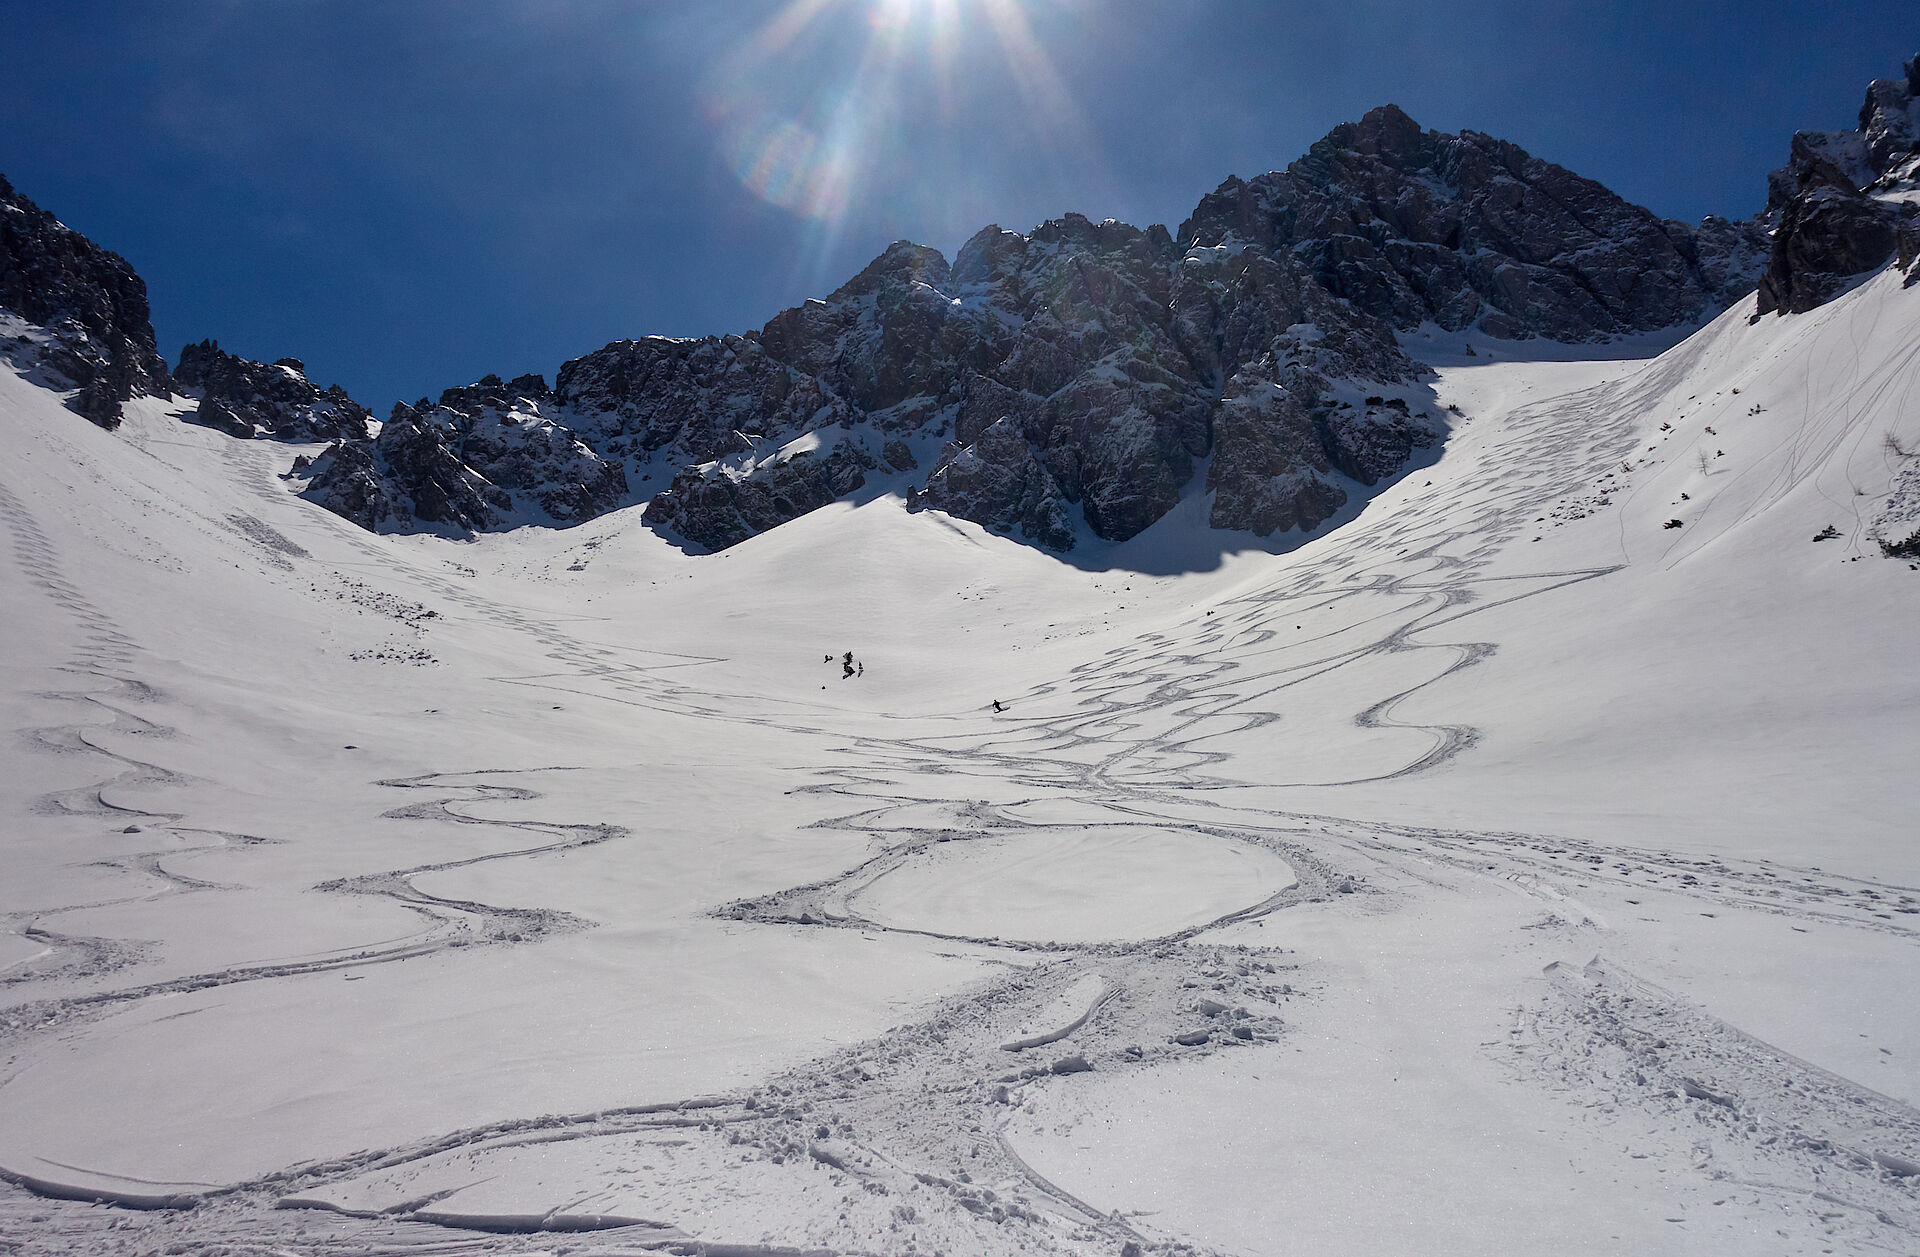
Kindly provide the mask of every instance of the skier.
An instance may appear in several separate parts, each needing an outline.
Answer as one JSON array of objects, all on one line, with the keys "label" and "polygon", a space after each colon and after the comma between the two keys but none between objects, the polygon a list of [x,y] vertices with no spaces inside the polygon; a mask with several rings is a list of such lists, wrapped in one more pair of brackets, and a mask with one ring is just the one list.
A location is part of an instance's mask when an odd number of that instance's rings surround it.
[{"label": "skier", "polygon": [[995,699],[993,702],[993,707],[996,712],[1003,712],[1004,708],[999,700]]}]

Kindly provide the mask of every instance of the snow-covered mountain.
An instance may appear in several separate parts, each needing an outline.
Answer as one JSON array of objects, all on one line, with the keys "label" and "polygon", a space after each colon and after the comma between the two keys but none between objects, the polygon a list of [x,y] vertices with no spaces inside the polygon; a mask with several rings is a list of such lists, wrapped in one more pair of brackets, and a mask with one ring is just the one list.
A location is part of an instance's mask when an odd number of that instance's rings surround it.
[{"label": "snow-covered mountain", "polygon": [[[1452,255],[1379,206],[1379,307],[1327,286],[1295,247],[1245,235],[1309,164],[1223,192],[1240,227],[1171,259],[1149,232],[1081,221],[979,238],[955,261],[899,246],[836,297],[750,338],[619,342],[544,379],[486,380],[374,423],[291,361],[252,365],[204,344],[124,398],[113,431],[72,414],[82,381],[48,363],[91,325],[18,321],[0,380],[0,1248],[25,1253],[891,1254],[1236,1257],[1289,1253],[1908,1254],[1920,1247],[1919,673],[1912,667],[1920,602],[1920,269],[1901,248],[1910,166],[1813,167],[1846,138],[1800,139],[1765,254],[1819,304],[1760,313],[1758,297],[1652,335],[1497,339],[1489,323],[1614,306],[1504,306],[1501,282],[1398,311]],[[1119,541],[1089,526],[1155,498],[1091,453],[1069,498],[1065,451],[1123,412],[1191,464],[1173,506]],[[724,554],[689,554],[629,508],[650,476],[707,499],[682,518],[724,522]],[[1438,172],[1505,149],[1475,137],[1417,137],[1390,160],[1342,140],[1340,163]],[[1458,184],[1462,224],[1557,180],[1508,153],[1520,172]],[[1807,248],[1790,226],[1891,221],[1888,252]],[[1657,309],[1720,300],[1696,233]],[[1220,527],[1222,499],[1287,528],[1331,507],[1330,487],[1350,496],[1304,540]],[[1914,84],[1876,83],[1860,137],[1889,136]],[[1030,516],[1075,538],[1076,564],[1013,536]],[[1684,238],[1623,209],[1642,251]],[[940,499],[1020,505],[977,523]],[[953,362],[974,372],[954,398],[933,392]],[[1566,271],[1516,260],[1535,291]],[[1139,340],[1085,340],[1123,316]]]},{"label": "snow-covered mountain", "polygon": [[[1066,551],[1082,536],[1122,542],[1170,512],[1203,467],[1213,526],[1259,534],[1312,530],[1401,470],[1444,432],[1423,384],[1429,369],[1405,355],[1394,334],[1427,325],[1504,340],[1542,335],[1576,343],[1691,324],[1752,290],[1768,247],[1761,224],[1663,222],[1593,183],[1482,134],[1432,134],[1390,105],[1332,133],[1285,172],[1222,185],[1172,234],[1069,216],[1024,235],[989,226],[949,261],[935,250],[900,241],[830,297],[784,312],[747,337],[618,342],[562,368],[550,400],[541,381],[522,389],[525,404],[546,403],[566,434],[525,432],[538,444],[572,439],[585,448],[534,493],[573,500],[571,521],[612,506],[613,469],[649,491],[648,520],[694,546],[716,551],[857,491],[877,472],[917,504]],[[490,528],[529,517],[507,498],[532,484],[498,482],[485,465],[450,455],[506,496],[448,493],[458,476],[423,430],[456,441],[460,424],[443,409],[415,406],[407,423],[333,459],[348,475],[317,478],[310,493],[368,527]]]},{"label": "snow-covered mountain", "polygon": [[1793,138],[1788,165],[1770,175],[1768,216],[1775,229],[1767,270],[1760,283],[1758,313],[1807,311],[1830,299],[1850,277],[1869,272],[1893,258],[1906,270],[1920,254],[1920,104],[1920,57],[1904,65],[1904,80],[1879,80],[1870,85],[1854,132],[1800,132]]},{"label": "snow-covered mountain", "polygon": [[135,396],[168,395],[169,375],[155,344],[145,284],[124,259],[96,245],[23,197],[0,175],[0,352],[12,363],[35,373],[49,387],[73,391],[72,408],[109,430],[119,422],[122,404]]}]

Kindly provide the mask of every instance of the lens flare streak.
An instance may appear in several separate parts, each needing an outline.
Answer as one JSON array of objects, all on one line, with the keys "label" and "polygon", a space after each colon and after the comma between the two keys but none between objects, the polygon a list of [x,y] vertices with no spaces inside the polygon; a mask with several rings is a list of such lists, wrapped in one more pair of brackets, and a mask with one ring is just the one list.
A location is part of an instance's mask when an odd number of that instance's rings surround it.
[{"label": "lens flare streak", "polygon": [[1086,148],[1079,114],[1036,33],[1026,7],[1044,0],[791,0],[718,65],[708,82],[708,109],[727,163],[742,185],[762,200],[809,219],[827,237],[835,236],[852,211],[892,199],[939,195],[917,176],[926,157],[923,122],[952,126],[966,115],[972,95],[1011,83],[1035,137],[1044,144]]}]

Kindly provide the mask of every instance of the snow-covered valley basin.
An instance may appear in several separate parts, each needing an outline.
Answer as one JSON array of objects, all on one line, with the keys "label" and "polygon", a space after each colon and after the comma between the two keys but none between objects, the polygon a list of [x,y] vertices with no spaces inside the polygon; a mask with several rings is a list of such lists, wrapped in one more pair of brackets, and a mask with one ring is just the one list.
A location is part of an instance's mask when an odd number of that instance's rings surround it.
[{"label": "snow-covered valley basin", "polygon": [[1441,457],[1323,536],[1269,542],[1208,532],[1204,493],[1128,546],[1070,563],[887,497],[829,506],[714,557],[673,551],[624,511],[569,530],[525,529],[470,541],[370,536],[286,492],[287,449],[181,423],[179,407],[142,399],[114,435],[76,420],[49,391],[0,371],[0,731],[0,1248],[32,1253],[883,1254],[1270,1257],[1306,1252],[1913,1254],[1920,1231],[1919,673],[1920,574],[1881,554],[1873,529],[1920,484],[1920,294],[1889,274],[1808,315],[1751,323],[1735,310],[1680,346],[1456,352],[1419,344],[1457,418]]},{"label": "snow-covered valley basin", "polygon": [[1034,829],[930,845],[849,896],[848,905],[861,917],[884,926],[955,937],[1054,943],[1090,943],[1158,938],[1209,923],[1261,903],[1295,883],[1293,872],[1279,857],[1264,849],[1192,830],[1118,825],[1069,829]]}]

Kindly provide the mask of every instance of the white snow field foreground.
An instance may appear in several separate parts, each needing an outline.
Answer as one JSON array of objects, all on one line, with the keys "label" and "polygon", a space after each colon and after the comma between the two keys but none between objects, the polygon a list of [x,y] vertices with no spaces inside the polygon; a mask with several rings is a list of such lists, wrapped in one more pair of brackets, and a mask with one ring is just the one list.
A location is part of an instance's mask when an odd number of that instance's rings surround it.
[{"label": "white snow field foreground", "polygon": [[1550,362],[1416,344],[1461,412],[1441,459],[1373,500],[1355,522],[1288,552],[1189,527],[1199,502],[1096,563],[1076,566],[893,499],[829,507],[717,556],[686,557],[623,512],[568,531],[525,529],[472,542],[370,536],[286,492],[287,448],[226,438],[149,401],[108,435],[11,373],[0,375],[0,764],[0,1250],[28,1253],[1733,1254],[1920,1252],[1920,576],[1867,535],[1920,450],[1920,293],[1889,272],[1814,313],[1749,323],[1745,304],[1658,358]]}]

